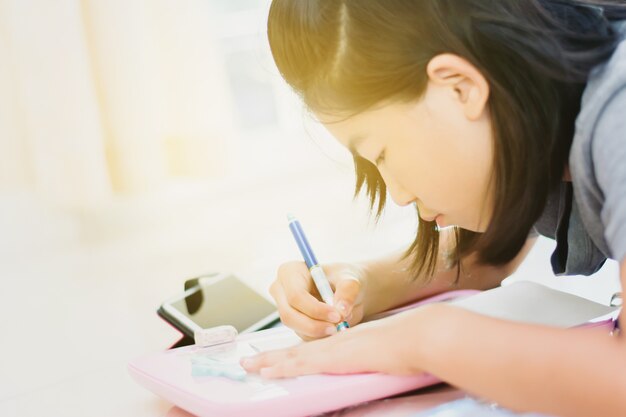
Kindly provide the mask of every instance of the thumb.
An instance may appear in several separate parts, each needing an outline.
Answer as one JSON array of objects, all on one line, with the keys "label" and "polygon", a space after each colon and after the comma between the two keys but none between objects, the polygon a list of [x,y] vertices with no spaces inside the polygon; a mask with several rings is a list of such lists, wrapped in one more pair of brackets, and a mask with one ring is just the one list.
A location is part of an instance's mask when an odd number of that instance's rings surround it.
[{"label": "thumb", "polygon": [[345,277],[347,278],[342,278],[335,284],[334,305],[335,307],[341,315],[344,320],[350,315],[359,295],[361,288],[361,283],[358,279],[351,277]]}]

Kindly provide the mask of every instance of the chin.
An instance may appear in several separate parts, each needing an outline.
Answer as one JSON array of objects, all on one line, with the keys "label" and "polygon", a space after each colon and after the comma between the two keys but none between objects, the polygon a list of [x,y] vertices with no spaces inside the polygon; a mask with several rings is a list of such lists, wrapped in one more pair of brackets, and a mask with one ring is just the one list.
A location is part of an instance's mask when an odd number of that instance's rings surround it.
[{"label": "chin", "polygon": [[473,227],[468,227],[464,229],[466,229],[473,232],[479,233],[483,233],[487,230],[488,226],[488,224],[477,224],[479,225],[474,224]]},{"label": "chin", "polygon": [[433,220],[436,222],[439,229],[444,229],[452,227],[456,227],[473,232],[480,233],[484,233],[489,226],[489,222],[482,222],[479,220],[471,222],[454,222],[454,219],[449,218],[447,214],[440,214]]},{"label": "chin", "polygon": [[[459,223],[454,225],[454,226],[473,232],[479,233],[483,233],[487,230],[488,224],[484,225],[479,223],[471,223],[465,224]],[[450,225],[445,225],[447,226],[439,226],[442,227],[446,227]]]}]

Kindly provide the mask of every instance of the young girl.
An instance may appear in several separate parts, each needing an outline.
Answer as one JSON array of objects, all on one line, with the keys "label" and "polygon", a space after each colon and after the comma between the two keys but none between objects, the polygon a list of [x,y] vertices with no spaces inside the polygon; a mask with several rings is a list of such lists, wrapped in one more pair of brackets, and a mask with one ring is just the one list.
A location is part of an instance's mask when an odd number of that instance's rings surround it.
[{"label": "young girl", "polygon": [[[620,261],[622,286],[626,285],[626,27],[626,3],[619,1],[535,0],[273,0],[269,16],[268,33],[273,56],[283,77],[336,139],[353,153],[357,175],[357,192],[364,187],[379,214],[388,192],[397,205],[414,205],[420,218],[416,239],[405,254],[360,264],[336,264],[324,266],[335,288],[336,310],[318,300],[305,264],[298,262],[283,264],[271,289],[283,322],[309,341],[293,348],[264,353],[241,361],[246,370],[271,378],[316,373],[348,373],[372,371],[403,375],[426,371],[458,387],[512,409],[566,416],[626,416],[626,341],[623,336],[610,336],[587,330],[566,330],[494,319],[444,304],[431,305],[382,320],[356,326],[364,317],[442,291],[463,288],[487,289],[498,285],[521,262],[538,233],[556,240],[557,246],[551,260],[555,274],[593,274],[609,258]],[[326,338],[345,317],[354,328]]]}]

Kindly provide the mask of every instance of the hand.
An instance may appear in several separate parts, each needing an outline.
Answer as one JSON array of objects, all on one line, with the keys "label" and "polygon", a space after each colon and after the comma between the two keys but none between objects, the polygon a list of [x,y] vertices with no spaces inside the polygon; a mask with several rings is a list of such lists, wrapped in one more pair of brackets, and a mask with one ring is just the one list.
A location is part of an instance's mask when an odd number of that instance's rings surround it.
[{"label": "hand", "polygon": [[334,307],[323,302],[317,290],[307,267],[304,262],[288,262],[279,267],[276,279],[270,287],[270,293],[276,302],[281,321],[287,326],[291,328],[304,340],[309,340],[325,337],[337,332],[336,325],[345,320],[352,326],[360,322],[363,317],[363,302],[365,286],[364,273],[356,265],[348,264],[338,264],[326,265],[322,267],[334,292]]},{"label": "hand", "polygon": [[243,368],[250,372],[258,372],[264,378],[282,378],[321,373],[340,374],[375,372],[381,372],[389,374],[404,375],[420,373],[421,371],[411,366],[411,357],[402,353],[408,351],[406,333],[410,325],[407,321],[408,316],[404,314],[379,320],[358,325],[327,338],[302,343],[290,348],[264,352],[251,357],[243,358],[240,362]]}]

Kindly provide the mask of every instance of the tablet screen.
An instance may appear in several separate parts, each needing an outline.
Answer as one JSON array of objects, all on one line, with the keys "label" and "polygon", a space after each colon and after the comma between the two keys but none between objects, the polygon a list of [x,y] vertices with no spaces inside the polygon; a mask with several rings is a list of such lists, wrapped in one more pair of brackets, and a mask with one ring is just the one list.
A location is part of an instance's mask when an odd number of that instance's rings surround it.
[{"label": "tablet screen", "polygon": [[240,332],[254,325],[276,311],[276,307],[234,276],[230,275],[218,279],[210,278],[198,280],[198,285],[185,292],[185,296],[169,302],[170,306],[188,319],[202,328],[208,328],[221,325],[229,324],[233,326]]}]

